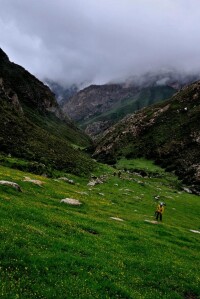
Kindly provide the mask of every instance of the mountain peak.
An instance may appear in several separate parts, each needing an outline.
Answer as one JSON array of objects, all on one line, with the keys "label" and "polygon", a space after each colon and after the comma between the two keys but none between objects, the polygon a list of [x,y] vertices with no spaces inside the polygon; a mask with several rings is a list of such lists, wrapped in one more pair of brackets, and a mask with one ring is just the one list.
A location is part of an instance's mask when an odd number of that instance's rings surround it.
[{"label": "mountain peak", "polygon": [[0,58],[1,60],[5,60],[9,61],[9,58],[5,52],[0,48]]}]

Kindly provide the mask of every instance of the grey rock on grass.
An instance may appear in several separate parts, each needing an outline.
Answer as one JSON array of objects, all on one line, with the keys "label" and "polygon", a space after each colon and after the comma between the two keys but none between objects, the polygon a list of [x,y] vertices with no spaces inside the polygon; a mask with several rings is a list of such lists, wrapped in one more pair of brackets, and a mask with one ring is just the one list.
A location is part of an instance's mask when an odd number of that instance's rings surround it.
[{"label": "grey rock on grass", "polygon": [[71,205],[81,205],[82,203],[78,200],[70,198],[67,198],[63,199],[59,202]]},{"label": "grey rock on grass", "polygon": [[16,189],[17,191],[22,192],[21,188],[17,183],[9,181],[1,180],[0,181],[0,185],[9,186]]}]

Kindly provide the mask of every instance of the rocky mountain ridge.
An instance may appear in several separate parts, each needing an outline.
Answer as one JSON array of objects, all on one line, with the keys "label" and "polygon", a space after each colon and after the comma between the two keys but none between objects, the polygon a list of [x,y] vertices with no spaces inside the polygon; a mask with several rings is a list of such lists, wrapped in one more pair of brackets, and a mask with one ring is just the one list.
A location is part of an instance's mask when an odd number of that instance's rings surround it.
[{"label": "rocky mountain ridge", "polygon": [[174,71],[165,71],[158,73],[148,73],[142,76],[130,78],[123,83],[115,84],[92,85],[80,91],[67,100],[63,105],[64,111],[83,128],[88,135],[95,139],[99,138],[107,128],[114,124],[127,115],[141,109],[154,103],[168,99],[179,89],[189,83],[194,81],[199,77],[196,75],[182,75]]},{"label": "rocky mountain ridge", "polygon": [[134,85],[130,86],[126,86],[121,84],[108,84],[104,85],[92,85],[79,92],[68,100],[63,106],[63,110],[74,120],[80,124],[82,128],[84,128],[86,133],[95,138],[102,134],[105,130],[128,114],[140,109],[145,106],[153,103],[163,98],[165,99],[174,94],[175,90],[171,87],[162,87],[158,86],[154,87],[145,87],[144,89]]},{"label": "rocky mountain ridge", "polygon": [[87,120],[91,116],[95,114],[104,113],[105,109],[109,109],[113,104],[113,101],[121,100],[122,97],[130,97],[132,93],[132,88],[125,88],[118,84],[108,84],[106,85],[91,85],[82,90],[77,94],[71,98],[69,102],[64,105],[64,109],[70,116],[70,117],[78,122],[82,120]]}]

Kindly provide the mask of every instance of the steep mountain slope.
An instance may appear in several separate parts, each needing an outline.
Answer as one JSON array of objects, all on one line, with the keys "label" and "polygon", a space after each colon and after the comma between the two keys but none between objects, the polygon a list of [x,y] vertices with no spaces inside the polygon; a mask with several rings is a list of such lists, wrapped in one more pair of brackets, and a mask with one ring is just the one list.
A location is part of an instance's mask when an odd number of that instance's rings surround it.
[{"label": "steep mountain slope", "polygon": [[91,140],[67,118],[60,109],[53,94],[50,89],[20,66],[10,62],[6,54],[0,49],[0,142],[0,151],[28,159],[42,162],[58,169],[65,169],[76,172],[84,172],[90,169],[91,161],[79,151],[73,149],[72,144],[78,146],[88,146]]},{"label": "steep mountain slope", "polygon": [[120,122],[108,130],[97,146],[94,156],[100,160],[114,163],[115,159],[120,156],[133,157],[137,157],[144,156],[155,160],[169,170],[175,170],[179,177],[189,184],[194,185],[193,187],[200,192],[200,119],[200,81],[195,83],[184,88],[169,100],[143,109],[136,113],[125,118]]},{"label": "steep mountain slope", "polygon": [[82,128],[84,128],[87,133],[93,137],[96,137],[112,125],[121,119],[126,115],[135,111],[145,106],[170,97],[174,94],[175,90],[174,88],[167,86],[150,86],[142,88],[136,85],[127,86],[123,84],[109,84],[105,85],[92,85],[79,92],[70,99],[64,104],[63,109],[69,116],[80,124]]},{"label": "steep mountain slope", "polygon": [[96,139],[99,138],[106,129],[120,120],[127,115],[157,102],[165,100],[169,98],[178,90],[184,86],[196,81],[199,79],[199,75],[192,75],[180,74],[173,70],[169,71],[164,70],[157,73],[147,73],[141,76],[131,77],[123,83],[119,84],[92,85],[80,91],[65,102],[63,106],[64,111],[73,119],[78,122],[80,126],[84,129],[86,133]]}]

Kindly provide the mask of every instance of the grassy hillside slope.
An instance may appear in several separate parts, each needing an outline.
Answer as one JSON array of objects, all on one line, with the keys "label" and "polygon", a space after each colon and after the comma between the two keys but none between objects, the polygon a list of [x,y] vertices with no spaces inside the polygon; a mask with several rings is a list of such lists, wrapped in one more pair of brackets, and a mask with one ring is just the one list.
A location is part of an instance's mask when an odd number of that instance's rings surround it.
[{"label": "grassy hillside slope", "polygon": [[[0,108],[0,122],[1,126],[0,133],[0,151],[7,154],[40,163],[44,163],[44,174],[52,168],[57,169],[63,169],[78,174],[88,174],[93,168],[94,164],[91,159],[84,154],[79,150],[72,147],[73,143],[75,145],[79,134],[76,135],[76,131],[69,127],[63,122],[50,113],[48,117],[44,115],[34,114],[34,118],[41,120],[41,124],[31,121],[27,117],[23,117],[13,112],[13,110],[8,106],[2,105]],[[69,134],[71,134],[71,139],[70,141]],[[83,145],[85,143],[77,143]]]},{"label": "grassy hillside slope", "polygon": [[[16,298],[70,298],[92,299],[96,298],[159,299],[172,299],[200,298],[199,275],[199,233],[191,232],[200,230],[199,213],[200,204],[199,197],[182,191],[176,177],[166,174],[163,170],[149,162],[142,160],[120,161],[117,167],[129,169],[129,172],[122,172],[121,177],[113,174],[118,170],[101,165],[94,175],[98,176],[103,175],[104,183],[93,187],[87,186],[88,180],[64,174],[69,178],[74,180],[75,186],[60,180],[54,180],[0,166],[0,179],[14,181],[22,187],[22,193],[10,187],[0,185],[0,235],[2,241],[0,245],[0,296],[5,299]],[[154,224],[147,221],[152,221],[156,205],[155,196],[159,196],[167,204],[162,223]],[[67,197],[77,199],[82,202],[82,206],[70,206],[59,201]],[[143,178],[136,174],[134,169],[142,169],[151,175]],[[24,181],[25,177],[40,180],[41,186],[29,181]]]}]

